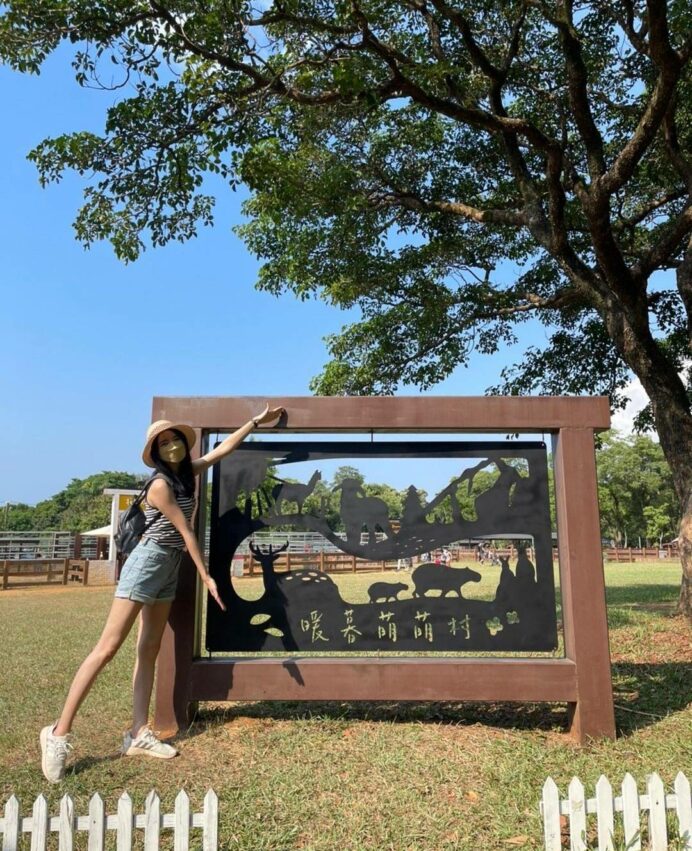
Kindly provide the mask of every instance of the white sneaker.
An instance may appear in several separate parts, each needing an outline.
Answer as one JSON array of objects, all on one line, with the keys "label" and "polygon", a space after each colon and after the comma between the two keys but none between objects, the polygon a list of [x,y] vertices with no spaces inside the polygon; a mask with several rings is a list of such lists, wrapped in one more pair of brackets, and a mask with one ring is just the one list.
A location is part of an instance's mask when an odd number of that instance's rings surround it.
[{"label": "white sneaker", "polygon": [[136,738],[133,738],[130,731],[124,733],[122,751],[123,755],[130,756],[144,755],[162,759],[169,759],[175,757],[178,753],[174,747],[159,740],[149,728],[144,728]]},{"label": "white sneaker", "polygon": [[73,748],[71,741],[71,735],[57,736],[53,734],[55,724],[43,728],[40,733],[40,742],[42,754],[42,771],[47,780],[51,783],[58,783],[63,779],[65,772],[65,765],[68,754]]}]

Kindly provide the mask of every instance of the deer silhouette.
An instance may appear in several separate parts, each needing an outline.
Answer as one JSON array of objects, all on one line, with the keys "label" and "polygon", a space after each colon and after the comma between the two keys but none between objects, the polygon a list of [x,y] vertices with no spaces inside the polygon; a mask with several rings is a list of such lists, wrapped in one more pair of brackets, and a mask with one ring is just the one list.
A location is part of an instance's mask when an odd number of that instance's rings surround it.
[{"label": "deer silhouette", "polygon": [[275,550],[271,544],[263,549],[255,545],[251,542],[249,546],[250,551],[260,564],[262,571],[265,589],[270,594],[275,593],[277,589],[277,580],[274,568],[274,564],[278,559],[281,553],[288,549],[289,543],[288,539],[285,544]]},{"label": "deer silhouette", "polygon": [[272,489],[272,496],[274,500],[275,513],[280,514],[280,507],[282,502],[296,502],[298,509],[298,514],[302,514],[302,510],[305,499],[312,493],[318,481],[321,481],[321,471],[315,471],[311,477],[307,484],[301,483],[285,482],[275,485]]},{"label": "deer silhouette", "polygon": [[347,478],[333,488],[334,491],[341,489],[340,515],[345,527],[347,540],[359,540],[362,527],[366,526],[373,534],[378,526],[390,539],[394,533],[390,523],[389,510],[385,502],[377,497],[367,497],[358,479]]}]

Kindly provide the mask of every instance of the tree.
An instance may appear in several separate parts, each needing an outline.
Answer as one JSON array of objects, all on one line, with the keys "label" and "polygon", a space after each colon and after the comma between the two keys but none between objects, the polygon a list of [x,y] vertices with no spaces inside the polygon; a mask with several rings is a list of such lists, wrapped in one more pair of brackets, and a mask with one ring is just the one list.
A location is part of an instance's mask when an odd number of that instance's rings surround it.
[{"label": "tree", "polygon": [[466,361],[472,348],[491,354],[515,338],[514,326],[532,316],[547,325],[549,339],[503,375],[503,392],[608,393],[617,407],[631,372],[639,378],[650,400],[649,416],[672,472],[681,510],[682,609],[692,615],[692,419],[688,389],[692,304],[691,11],[682,0],[502,0],[278,0],[269,4],[244,0],[71,0],[9,0],[0,21],[0,57],[20,71],[34,72],[63,39],[75,44],[74,65],[79,83],[119,89],[102,136],[82,131],[43,141],[31,154],[44,183],[59,179],[65,169],[75,169],[89,181],[74,227],[84,244],[107,238],[125,261],[135,259],[146,244],[188,239],[213,218],[213,198],[203,185],[206,174],[218,175],[233,188],[243,181],[252,192],[239,233],[263,261],[258,286],[362,309],[362,319],[328,340],[332,359],[314,385],[322,393],[391,393],[401,382],[428,387]]},{"label": "tree", "polygon": [[140,489],[146,477],[129,473],[108,471],[93,475],[83,479],[74,479],[59,493],[33,507],[25,505],[10,506],[7,529],[22,531],[62,530],[78,532],[110,523],[111,497],[103,496],[103,489],[111,488]]},{"label": "tree", "polygon": [[647,436],[632,436],[623,438],[613,431],[605,435],[596,456],[602,533],[623,547],[639,538],[652,539],[656,545],[661,531],[671,532],[677,527],[679,520],[678,508],[671,473],[666,464],[661,447]]},{"label": "tree", "polygon": [[660,546],[663,542],[664,535],[669,534],[673,527],[670,521],[670,515],[663,508],[651,506],[644,507],[644,516],[647,522],[647,536]]}]

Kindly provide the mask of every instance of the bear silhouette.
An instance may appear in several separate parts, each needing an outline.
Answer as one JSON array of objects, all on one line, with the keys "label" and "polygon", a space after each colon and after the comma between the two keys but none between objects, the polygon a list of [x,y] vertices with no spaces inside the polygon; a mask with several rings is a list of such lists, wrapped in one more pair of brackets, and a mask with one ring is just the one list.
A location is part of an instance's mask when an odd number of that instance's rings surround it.
[{"label": "bear silhouette", "polygon": [[413,594],[414,597],[424,596],[429,590],[440,590],[443,597],[455,590],[462,599],[461,586],[469,582],[480,582],[481,574],[467,567],[459,568],[453,568],[445,565],[430,563],[424,563],[414,570],[411,577],[415,587]]},{"label": "bear silhouette", "polygon": [[384,598],[385,601],[394,600],[398,599],[398,594],[405,590],[408,590],[408,586],[402,583],[375,582],[368,589],[368,594],[371,602],[374,603],[379,599]]}]

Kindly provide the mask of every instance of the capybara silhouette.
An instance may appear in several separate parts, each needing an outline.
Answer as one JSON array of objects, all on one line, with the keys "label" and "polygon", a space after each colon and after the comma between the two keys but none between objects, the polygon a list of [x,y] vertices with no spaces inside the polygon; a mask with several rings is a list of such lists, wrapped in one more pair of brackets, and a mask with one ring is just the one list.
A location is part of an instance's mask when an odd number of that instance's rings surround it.
[{"label": "capybara silhouette", "polygon": [[374,603],[379,599],[384,598],[385,601],[394,600],[398,600],[398,594],[408,589],[407,585],[402,583],[375,582],[368,589],[368,594],[371,602]]},{"label": "capybara silhouette", "polygon": [[424,563],[414,570],[411,577],[415,587],[413,597],[425,596],[426,592],[433,590],[440,590],[443,597],[452,591],[456,591],[459,597],[462,599],[461,586],[469,582],[480,582],[481,574],[467,567],[455,568],[440,564]]}]

